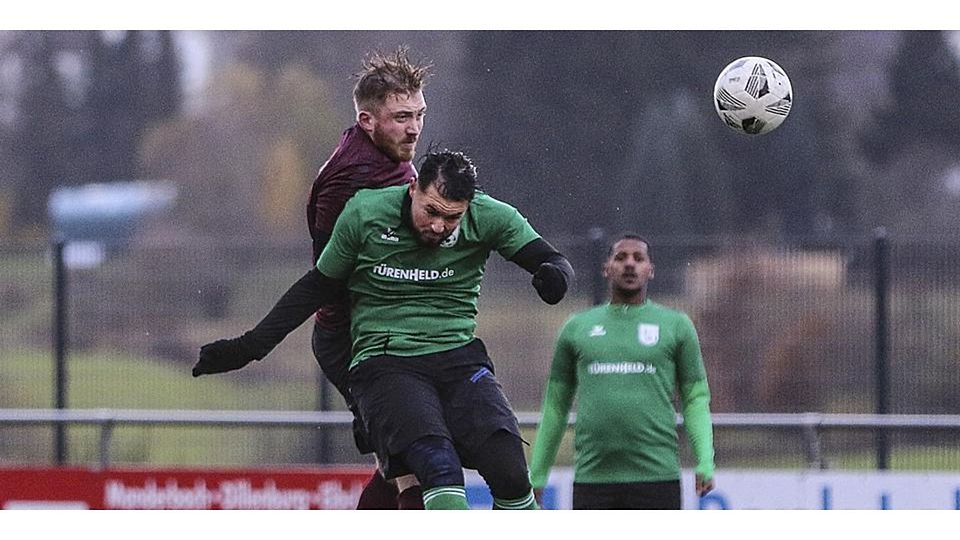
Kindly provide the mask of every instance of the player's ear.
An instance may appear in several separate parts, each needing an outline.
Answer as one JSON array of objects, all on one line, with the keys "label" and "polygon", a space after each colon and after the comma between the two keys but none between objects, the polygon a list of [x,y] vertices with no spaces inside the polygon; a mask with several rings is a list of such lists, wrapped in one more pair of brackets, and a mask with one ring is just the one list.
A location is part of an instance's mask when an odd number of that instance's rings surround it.
[{"label": "player's ear", "polygon": [[370,111],[360,110],[357,114],[357,123],[363,130],[369,134],[373,133],[376,123],[374,116]]},{"label": "player's ear", "polygon": [[418,180],[414,179],[409,183],[408,193],[412,196],[417,189],[418,185],[417,181]]},{"label": "player's ear", "polygon": [[651,280],[654,278],[655,272],[655,267],[651,262],[651,267],[649,279]]}]

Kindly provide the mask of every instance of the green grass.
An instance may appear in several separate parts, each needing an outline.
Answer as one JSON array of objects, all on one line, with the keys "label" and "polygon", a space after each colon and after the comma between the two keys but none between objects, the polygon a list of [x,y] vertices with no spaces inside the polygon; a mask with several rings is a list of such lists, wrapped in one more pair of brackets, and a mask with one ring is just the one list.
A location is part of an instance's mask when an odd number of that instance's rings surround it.
[{"label": "green grass", "polygon": [[[308,410],[313,407],[316,388],[314,380],[259,380],[234,374],[193,379],[189,373],[189,366],[147,358],[124,355],[116,352],[78,354],[72,357],[69,366],[68,407],[75,408],[161,409],[233,409]],[[309,461],[310,446],[315,436],[315,429],[272,428],[248,429],[244,428],[117,426],[112,440],[110,457],[114,462],[187,465],[194,464],[236,465]],[[53,362],[47,353],[21,352],[12,354],[8,351],[0,355],[0,408],[51,408],[53,404]],[[37,456],[51,456],[52,429],[48,427],[4,427],[0,445],[0,461],[37,462]],[[92,426],[69,427],[70,461],[80,463],[97,462],[99,429]]]},{"label": "green grass", "polygon": [[[716,461],[718,469],[796,470],[809,468],[804,450],[804,442],[800,437],[790,438],[777,431],[749,430],[745,431],[728,429],[716,434]],[[890,438],[889,466],[891,471],[960,471],[960,448],[952,444],[922,444],[899,442]],[[876,452],[869,443],[849,441],[847,446],[826,442],[821,453],[826,466],[829,470],[863,470],[868,471],[876,469]],[[573,428],[567,428],[558,451],[555,466],[573,466]],[[695,464],[681,432],[681,461],[684,468],[693,468]],[[535,428],[524,428],[521,433],[524,439],[532,444],[536,436]],[[526,447],[528,461],[532,452],[532,447]]]},{"label": "green grass", "polygon": [[[200,409],[310,409],[316,390],[313,380],[292,381],[258,380],[233,374],[195,379],[190,376],[190,365],[105,351],[97,353],[78,353],[70,357],[68,367],[69,386],[67,390],[68,405],[73,408]],[[47,352],[5,352],[0,367],[0,407],[40,408],[53,407],[53,361]]]},{"label": "green grass", "polygon": [[[892,445],[889,455],[889,467],[891,471],[960,471],[960,449],[935,446]],[[791,454],[752,456],[746,454],[739,456],[732,456],[727,460],[717,458],[718,468],[747,469],[805,469],[809,467],[803,454],[798,451]],[[863,449],[836,451],[823,454],[824,465],[830,470],[873,470],[877,469],[875,449]]]},{"label": "green grass", "polygon": [[[946,471],[960,471],[960,449],[953,446],[908,446],[893,445],[889,457],[890,470],[901,471],[925,471],[929,470]],[[871,450],[848,452],[834,456],[827,456],[827,466],[832,469],[839,469],[870,470],[876,468],[876,452]]]}]

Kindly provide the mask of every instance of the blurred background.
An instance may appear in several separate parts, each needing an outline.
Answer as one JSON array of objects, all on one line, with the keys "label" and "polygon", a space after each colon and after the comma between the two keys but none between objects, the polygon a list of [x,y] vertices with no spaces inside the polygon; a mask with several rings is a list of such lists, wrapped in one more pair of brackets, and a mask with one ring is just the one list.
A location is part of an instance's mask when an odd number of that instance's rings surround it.
[{"label": "blurred background", "polygon": [[[525,272],[493,256],[481,297],[478,335],[487,342],[506,392],[517,410],[538,412],[557,330],[569,314],[603,299],[598,269],[608,237],[629,229],[649,237],[658,272],[650,292],[655,301],[688,311],[699,330],[717,413],[956,413],[960,398],[960,31],[2,31],[0,44],[0,409],[66,408],[343,410],[343,402],[323,381],[309,348],[310,324],[304,325],[265,360],[229,375],[192,379],[188,373],[200,344],[250,329],[312,261],[304,208],[313,178],[353,119],[352,77],[366,53],[409,45],[412,57],[435,64],[425,92],[428,110],[420,146],[463,150],[475,159],[485,191],[516,206],[543,236],[572,258],[579,280],[570,297],[555,308],[540,304]],[[346,429],[117,426],[110,460],[130,464],[216,465],[364,463]],[[769,57],[788,73],[795,93],[793,109],[782,127],[760,138],[734,134],[715,114],[711,91],[721,67],[747,54]],[[719,467],[805,467],[808,461],[800,433],[718,430]],[[913,430],[889,435],[891,469],[960,469],[957,432]],[[52,427],[0,425],[0,464],[49,463],[56,454]],[[824,436],[824,467],[876,468],[874,434],[841,432]],[[82,464],[98,460],[95,427],[71,426],[64,463]],[[559,462],[570,464],[569,436]]]}]

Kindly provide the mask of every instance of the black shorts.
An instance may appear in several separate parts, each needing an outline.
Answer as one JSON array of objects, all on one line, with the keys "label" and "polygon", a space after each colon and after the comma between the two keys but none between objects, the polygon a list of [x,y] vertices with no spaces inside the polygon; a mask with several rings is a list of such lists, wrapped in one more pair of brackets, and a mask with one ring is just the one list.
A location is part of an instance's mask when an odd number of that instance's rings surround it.
[{"label": "black shorts", "polygon": [[360,418],[356,403],[350,392],[348,380],[349,372],[349,365],[352,359],[352,343],[349,329],[339,332],[332,332],[315,325],[312,336],[312,347],[314,355],[324,375],[343,397],[348,407],[354,415],[353,428],[354,441],[360,454],[367,454],[373,452],[365,426]]},{"label": "black shorts", "polygon": [[504,429],[520,438],[519,425],[510,405],[494,375],[492,364],[481,340],[476,339],[467,345],[445,352],[413,357],[379,356],[366,359],[350,372],[351,390],[367,428],[382,471],[387,479],[411,473],[396,457],[404,452],[412,442],[426,436],[438,436],[452,440],[464,467],[473,468],[473,455],[493,433]]},{"label": "black shorts", "polygon": [[681,510],[681,488],[679,479],[671,481],[623,483],[573,483],[573,509],[596,510],[610,509],[617,510]]}]

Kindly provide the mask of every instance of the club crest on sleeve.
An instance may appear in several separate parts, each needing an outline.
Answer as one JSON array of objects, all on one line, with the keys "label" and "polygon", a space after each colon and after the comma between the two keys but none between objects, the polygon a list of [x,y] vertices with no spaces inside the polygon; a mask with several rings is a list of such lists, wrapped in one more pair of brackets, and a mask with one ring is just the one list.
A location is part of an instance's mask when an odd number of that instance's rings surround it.
[{"label": "club crest on sleeve", "polygon": [[640,323],[638,326],[638,340],[640,344],[647,346],[652,346],[657,344],[659,340],[659,326],[657,325]]}]

